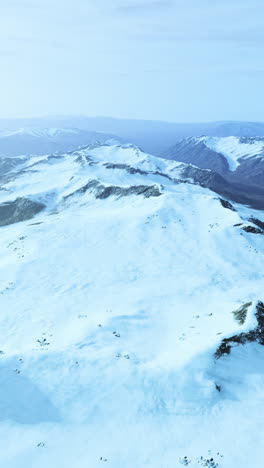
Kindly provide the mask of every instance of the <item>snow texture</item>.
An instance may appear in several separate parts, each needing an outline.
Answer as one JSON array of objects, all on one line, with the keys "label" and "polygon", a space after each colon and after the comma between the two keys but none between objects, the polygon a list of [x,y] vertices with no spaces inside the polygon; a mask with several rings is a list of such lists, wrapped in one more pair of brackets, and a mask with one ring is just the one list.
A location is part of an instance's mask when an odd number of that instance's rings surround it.
[{"label": "snow texture", "polygon": [[[254,304],[263,299],[263,236],[246,232],[235,226],[253,217],[263,220],[263,214],[235,204],[236,211],[224,208],[214,192],[181,179],[182,164],[151,157],[132,145],[110,144],[90,146],[61,156],[44,156],[13,172],[0,190],[0,205],[24,199],[46,206],[33,218],[1,227],[0,298],[1,322],[0,367],[0,466],[11,468],[81,468],[105,466],[115,468],[174,468],[179,467],[262,468],[263,426],[264,348],[256,342],[234,347],[230,355],[215,359],[214,354],[223,339],[255,326]],[[249,301],[253,304],[243,327],[235,320],[232,312]],[[140,190],[129,190],[139,186],[154,187],[161,195],[145,197]],[[98,185],[106,187],[119,187],[120,191],[110,190],[108,197],[98,199]]]}]

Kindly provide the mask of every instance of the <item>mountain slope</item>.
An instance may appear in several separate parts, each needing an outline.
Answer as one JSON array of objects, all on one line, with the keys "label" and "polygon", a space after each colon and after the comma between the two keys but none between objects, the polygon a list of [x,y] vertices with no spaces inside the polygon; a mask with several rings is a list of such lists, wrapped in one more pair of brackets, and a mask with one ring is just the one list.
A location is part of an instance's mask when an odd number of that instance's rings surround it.
[{"label": "mountain slope", "polygon": [[[213,192],[196,184],[184,174],[188,168],[183,164],[153,157],[130,145],[93,145],[65,155],[41,157],[25,167],[12,172],[1,187],[0,209],[19,200],[25,200],[44,205],[43,210],[20,222],[14,222],[0,228],[2,251],[1,274],[1,383],[0,390],[1,420],[0,429],[1,465],[13,468],[46,467],[83,468],[88,466],[172,468],[183,465],[231,468],[261,467],[263,432],[261,412],[263,396],[263,347],[257,340],[232,348],[230,354],[216,358],[215,354],[223,339],[249,331],[256,326],[256,311],[263,294],[263,229],[253,232],[256,220],[263,223],[264,214],[222,200]],[[244,324],[239,324],[231,312],[248,303]],[[252,233],[242,229],[252,227]]]},{"label": "mountain slope", "polygon": [[257,208],[263,208],[264,190],[264,137],[241,138],[237,137],[226,137],[222,138],[212,137],[194,137],[183,140],[162,154],[163,157],[184,162],[193,164],[203,169],[209,169],[217,173],[223,177],[227,183],[232,184],[234,195],[241,193],[251,198],[251,204]]},{"label": "mountain slope", "polygon": [[256,137],[248,138],[228,137],[226,138],[204,138],[203,140],[206,146],[213,151],[224,156],[228,164],[230,171],[235,171],[240,165],[245,163],[249,158],[251,162],[258,160],[263,164],[264,160],[264,138]]}]

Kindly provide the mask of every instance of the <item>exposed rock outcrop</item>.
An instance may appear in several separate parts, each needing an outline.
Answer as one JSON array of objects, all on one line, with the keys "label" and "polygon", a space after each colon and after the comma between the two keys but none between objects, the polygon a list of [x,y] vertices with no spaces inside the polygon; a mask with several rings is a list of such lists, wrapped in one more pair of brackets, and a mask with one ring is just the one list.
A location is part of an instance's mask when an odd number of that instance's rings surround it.
[{"label": "exposed rock outcrop", "polygon": [[0,226],[4,226],[31,219],[45,208],[45,205],[41,203],[35,202],[29,199],[25,198],[17,198],[16,200],[4,203],[0,205]]},{"label": "exposed rock outcrop", "polygon": [[259,301],[256,306],[256,310],[255,314],[257,321],[257,326],[255,329],[232,336],[228,338],[224,338],[215,353],[215,357],[218,359],[225,355],[230,355],[231,351],[234,346],[243,345],[247,343],[254,342],[264,345],[264,302]]},{"label": "exposed rock outcrop", "polygon": [[90,180],[87,184],[68,195],[63,198],[67,199],[77,194],[83,194],[89,190],[94,193],[96,199],[105,199],[111,196],[121,197],[133,195],[142,195],[146,198],[155,197],[162,195],[157,185],[136,185],[128,187],[114,186],[106,186],[102,184],[97,180]]}]

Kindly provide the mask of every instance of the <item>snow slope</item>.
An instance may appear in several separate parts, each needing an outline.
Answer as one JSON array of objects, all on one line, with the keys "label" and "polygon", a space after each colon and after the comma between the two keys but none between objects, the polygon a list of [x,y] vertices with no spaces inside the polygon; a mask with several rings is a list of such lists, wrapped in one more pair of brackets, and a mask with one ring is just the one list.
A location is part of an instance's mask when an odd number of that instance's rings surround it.
[{"label": "snow slope", "polygon": [[[223,207],[215,193],[182,179],[182,164],[153,157],[130,145],[93,145],[61,156],[44,156],[12,174],[0,190],[0,207],[21,198],[45,204],[46,208],[34,218],[0,227],[1,256],[0,269],[1,292],[0,419],[0,466],[11,468],[42,468],[49,466],[59,468],[93,468],[103,466],[118,468],[174,468],[181,465],[227,468],[261,468],[264,431],[262,417],[264,375],[263,370],[264,348],[258,343],[236,346],[229,355],[216,360],[214,354],[222,339],[254,326],[254,304],[263,299],[263,235],[244,232],[239,223],[253,225],[246,220],[252,216],[264,220],[264,214],[236,205],[237,212]],[[231,312],[247,302],[252,302],[247,321],[240,327]]]},{"label": "snow slope", "polygon": [[180,161],[186,164],[192,164],[202,169],[209,169],[211,172],[211,183],[206,185],[217,192],[229,197],[234,201],[241,203],[248,204],[257,209],[264,209],[264,137],[220,137],[222,138],[205,136],[187,138],[177,143],[160,156],[170,160]]},{"label": "snow slope", "polygon": [[239,165],[241,159],[255,158],[264,160],[264,138],[257,138],[253,137],[249,138],[241,138],[233,136],[228,137],[205,137],[197,138],[197,142],[203,141],[206,146],[210,149],[214,151],[223,155],[226,159],[228,163],[230,171],[235,171]]}]

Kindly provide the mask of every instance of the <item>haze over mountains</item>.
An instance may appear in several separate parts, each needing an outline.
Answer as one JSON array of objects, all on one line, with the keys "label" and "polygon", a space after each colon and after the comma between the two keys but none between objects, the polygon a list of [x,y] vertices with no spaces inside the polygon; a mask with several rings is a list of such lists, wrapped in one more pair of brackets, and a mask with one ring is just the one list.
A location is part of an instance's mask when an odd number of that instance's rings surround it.
[{"label": "haze over mountains", "polygon": [[91,132],[101,132],[117,136],[125,141],[127,141],[139,146],[145,151],[155,155],[159,155],[180,140],[187,137],[204,135],[211,136],[264,136],[264,123],[252,122],[223,122],[201,123],[178,123],[159,121],[131,120],[119,119],[109,117],[61,116],[44,118],[0,120],[0,129],[5,130],[16,130],[22,128],[68,128],[73,129],[75,128]]},{"label": "haze over mountains", "polygon": [[75,128],[55,128],[49,127],[45,128],[33,127],[24,127],[24,128],[2,131],[0,133],[0,157],[5,157],[27,155],[41,155],[73,150],[83,145],[92,144],[98,142],[104,142],[115,137],[110,134],[106,134],[98,132],[77,129]]}]

